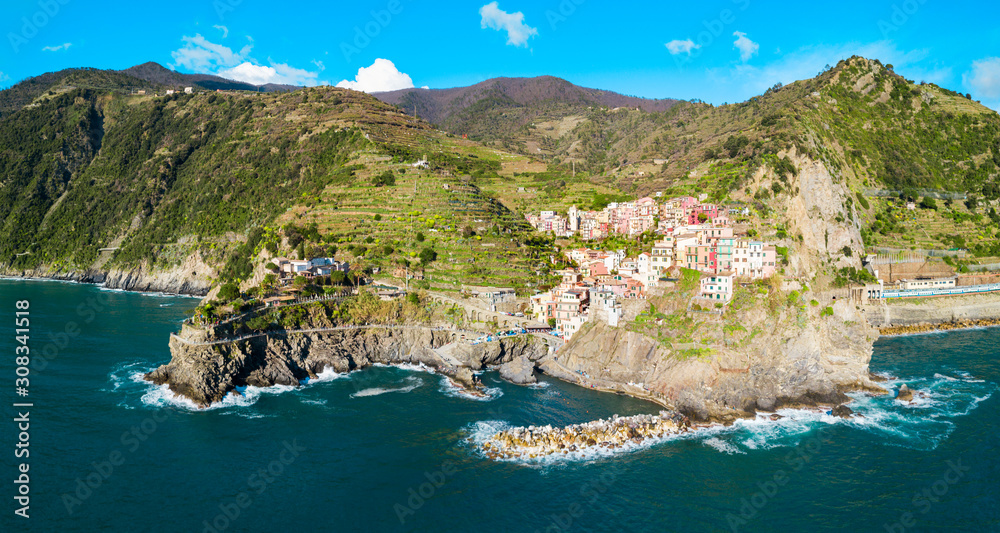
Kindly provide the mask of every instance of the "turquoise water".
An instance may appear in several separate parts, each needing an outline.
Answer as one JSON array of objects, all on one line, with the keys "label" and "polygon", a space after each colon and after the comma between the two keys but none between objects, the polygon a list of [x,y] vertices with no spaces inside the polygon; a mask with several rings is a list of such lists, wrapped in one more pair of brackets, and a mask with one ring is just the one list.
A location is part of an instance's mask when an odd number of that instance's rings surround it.
[{"label": "turquoise water", "polygon": [[[585,457],[542,463],[494,462],[479,456],[470,442],[506,425],[568,424],[604,417],[657,411],[657,407],[622,396],[598,393],[544,378],[540,387],[514,387],[487,373],[492,399],[478,402],[450,391],[439,376],[419,369],[376,368],[347,375],[328,375],[301,388],[247,389],[241,397],[211,410],[194,411],[163,390],[137,380],[137,376],[169,360],[167,337],[196,303],[195,299],[105,291],[92,286],[46,282],[0,281],[0,315],[7,314],[9,326],[0,330],[0,350],[9,355],[14,351],[14,301],[30,300],[33,367],[30,386],[30,519],[14,517],[15,465],[12,451],[2,452],[3,531],[787,531],[810,530],[899,531],[1000,531],[1000,352],[997,328],[884,339],[876,345],[872,367],[928,395],[909,407],[888,399],[859,396],[852,407],[866,417],[847,421],[804,411],[784,411],[782,421],[752,421],[607,457]],[[7,355],[0,370],[0,392],[6,415],[0,425],[0,448],[14,449],[14,357]],[[60,337],[72,321],[80,333]]]}]

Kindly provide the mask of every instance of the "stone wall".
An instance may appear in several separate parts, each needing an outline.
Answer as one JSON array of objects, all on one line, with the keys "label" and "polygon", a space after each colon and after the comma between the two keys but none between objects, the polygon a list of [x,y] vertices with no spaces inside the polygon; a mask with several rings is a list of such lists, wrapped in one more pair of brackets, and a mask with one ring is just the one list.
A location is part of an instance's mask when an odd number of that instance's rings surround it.
[{"label": "stone wall", "polygon": [[1000,294],[990,293],[949,297],[921,298],[913,300],[884,301],[863,307],[863,312],[870,325],[881,328],[895,326],[959,322],[965,320],[978,320],[1000,318]]}]

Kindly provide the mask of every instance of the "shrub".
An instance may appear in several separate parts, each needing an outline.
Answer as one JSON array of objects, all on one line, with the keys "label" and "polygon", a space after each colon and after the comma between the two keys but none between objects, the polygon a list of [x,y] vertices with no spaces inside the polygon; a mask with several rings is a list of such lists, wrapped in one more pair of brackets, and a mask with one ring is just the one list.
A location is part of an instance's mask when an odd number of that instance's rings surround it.
[{"label": "shrub", "polygon": [[396,178],[394,173],[389,170],[387,170],[382,173],[372,178],[372,184],[377,187],[386,186],[394,186]]},{"label": "shrub", "polygon": [[832,316],[833,314],[833,308],[829,306],[827,306],[822,311],[820,316],[823,317]]},{"label": "shrub", "polygon": [[862,193],[858,192],[857,194],[856,192],[856,197],[859,204],[866,210],[870,209],[870,207],[869,203]]},{"label": "shrub", "polygon": [[419,257],[421,262],[425,266],[433,262],[437,259],[437,253],[431,248],[427,247],[420,251]]},{"label": "shrub", "polygon": [[218,293],[218,297],[221,301],[226,302],[231,301],[237,299],[240,295],[240,291],[238,286],[234,283],[230,282],[225,284],[221,286]]},{"label": "shrub", "polygon": [[743,135],[731,136],[724,142],[723,147],[727,152],[730,158],[735,158],[742,149],[749,144],[749,139]]}]

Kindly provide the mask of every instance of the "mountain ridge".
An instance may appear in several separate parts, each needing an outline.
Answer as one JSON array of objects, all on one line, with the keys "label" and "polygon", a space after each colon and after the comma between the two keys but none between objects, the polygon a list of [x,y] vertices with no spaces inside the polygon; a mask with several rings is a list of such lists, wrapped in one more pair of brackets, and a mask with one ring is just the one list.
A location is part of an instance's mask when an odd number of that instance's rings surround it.
[{"label": "mountain ridge", "polygon": [[470,86],[439,89],[405,89],[393,91],[371,93],[374,97],[401,108],[405,113],[417,115],[456,134],[461,133],[477,138],[485,133],[476,127],[478,113],[491,113],[496,109],[501,109],[514,116],[514,122],[518,128],[552,110],[581,110],[589,107],[638,108],[648,112],[665,111],[680,102],[674,99],[650,99],[625,95],[605,90],[582,87],[560,78],[552,76],[532,77],[503,77],[493,78]]},{"label": "mountain ridge", "polygon": [[171,70],[155,62],[147,62],[121,70],[81,67],[64,69],[26,78],[0,91],[0,119],[34,102],[46,93],[55,94],[77,88],[86,88],[121,91],[143,90],[161,92],[170,89],[176,90],[188,86],[206,90],[231,90],[272,92],[297,90],[303,88],[298,86],[277,84],[256,85],[207,74],[186,74]]}]

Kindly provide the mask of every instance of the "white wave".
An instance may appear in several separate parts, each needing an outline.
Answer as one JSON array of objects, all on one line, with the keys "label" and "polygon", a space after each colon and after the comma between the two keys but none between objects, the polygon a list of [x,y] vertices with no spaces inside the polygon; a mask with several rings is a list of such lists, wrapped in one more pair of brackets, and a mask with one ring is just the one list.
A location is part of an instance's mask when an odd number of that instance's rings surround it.
[{"label": "white wave", "polygon": [[317,374],[315,378],[311,378],[307,377],[300,381],[300,385],[305,385],[333,381],[348,376],[348,373],[337,373],[332,367],[326,366],[323,371]]},{"label": "white wave", "polygon": [[552,385],[548,382],[544,381],[537,381],[534,383],[528,384],[527,387],[534,389],[546,389],[550,387]]},{"label": "white wave", "polygon": [[371,367],[388,368],[396,368],[404,370],[434,374],[438,373],[437,370],[422,363],[403,363],[393,364],[373,363]]},{"label": "white wave", "polygon": [[747,454],[735,445],[726,441],[724,441],[717,437],[713,437],[701,441],[706,445],[728,455],[741,454]]},{"label": "white wave", "polygon": [[143,368],[148,368],[148,362],[144,361],[134,361],[130,362],[125,362],[117,364],[108,374],[108,381],[111,388],[100,389],[107,392],[113,392],[119,390],[121,386],[127,383],[147,383],[141,378],[146,372],[138,371]]},{"label": "white wave", "polygon": [[174,407],[194,411],[207,411],[237,407],[248,407],[254,404],[263,394],[279,394],[294,390],[296,387],[281,385],[275,385],[265,388],[252,386],[236,387],[234,391],[229,392],[221,401],[213,403],[207,407],[200,407],[191,400],[183,396],[173,393],[166,384],[160,385],[155,385],[143,379],[144,372],[136,372],[132,377],[133,381],[147,385],[149,389],[141,396],[141,402],[150,407]]},{"label": "white wave", "polygon": [[410,385],[410,386],[395,388],[387,388],[375,387],[361,390],[350,395],[351,398],[356,398],[376,396],[388,393],[398,392],[399,393],[408,393],[421,386],[420,384]]},{"label": "white wave", "polygon": [[304,403],[312,405],[317,405],[322,406],[327,404],[327,400],[323,399],[315,399],[303,398],[300,400]]}]

